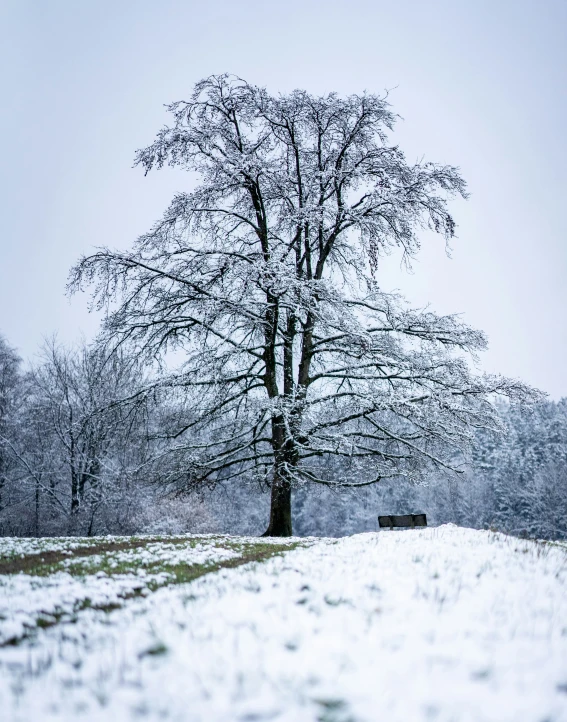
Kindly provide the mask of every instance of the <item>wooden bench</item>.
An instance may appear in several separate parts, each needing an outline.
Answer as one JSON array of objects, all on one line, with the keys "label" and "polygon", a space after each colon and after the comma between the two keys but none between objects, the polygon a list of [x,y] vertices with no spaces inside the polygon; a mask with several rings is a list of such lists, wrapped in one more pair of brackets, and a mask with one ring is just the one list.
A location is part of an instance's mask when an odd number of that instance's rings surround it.
[{"label": "wooden bench", "polygon": [[378,516],[379,528],[388,528],[392,529],[395,527],[411,528],[420,527],[427,527],[426,513],[421,513],[419,514],[398,515]]}]

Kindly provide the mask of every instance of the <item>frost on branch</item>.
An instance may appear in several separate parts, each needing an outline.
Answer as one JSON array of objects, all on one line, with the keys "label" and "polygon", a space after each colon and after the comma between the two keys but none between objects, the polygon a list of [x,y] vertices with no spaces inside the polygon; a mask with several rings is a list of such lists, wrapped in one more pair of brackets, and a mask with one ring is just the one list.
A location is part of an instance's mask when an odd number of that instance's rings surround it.
[{"label": "frost on branch", "polygon": [[[172,124],[161,130],[152,146],[138,152],[137,162],[147,171],[167,164],[198,173],[202,181],[193,191],[176,195],[160,222],[126,254],[104,249],[80,261],[71,276],[71,290],[91,283],[97,304],[108,307],[104,333],[108,342],[132,344],[147,359],[163,358],[172,348],[184,352],[182,366],[156,382],[162,393],[173,395],[184,408],[164,430],[164,437],[175,441],[167,450],[177,460],[164,480],[178,489],[235,478],[258,478],[272,487],[272,512],[268,534],[291,534],[290,491],[295,484],[365,485],[396,476],[417,478],[428,468],[459,470],[475,429],[499,426],[491,398],[498,394],[520,402],[537,399],[537,393],[516,381],[471,374],[466,358],[486,348],[486,337],[455,318],[407,308],[402,298],[383,292],[378,275],[380,256],[398,247],[407,260],[419,250],[418,231],[429,227],[449,241],[456,226],[446,207],[448,197],[467,194],[457,168],[429,163],[408,164],[399,148],[387,140],[396,118],[385,99],[372,95],[314,97],[303,91],[276,97],[231,76],[216,76],[198,83],[190,101],[171,104]],[[344,478],[327,473],[332,457],[343,458]]]}]

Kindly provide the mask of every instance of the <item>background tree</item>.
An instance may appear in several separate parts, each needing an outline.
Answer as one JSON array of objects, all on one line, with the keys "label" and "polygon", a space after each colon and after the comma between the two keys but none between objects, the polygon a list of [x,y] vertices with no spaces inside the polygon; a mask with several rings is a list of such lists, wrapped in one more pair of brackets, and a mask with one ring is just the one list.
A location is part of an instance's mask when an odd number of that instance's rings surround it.
[{"label": "background tree", "polygon": [[529,413],[507,406],[500,409],[506,433],[503,439],[486,432],[479,432],[473,455],[471,476],[476,475],[475,485],[482,496],[481,506],[468,516],[469,522],[476,526],[493,526],[512,533],[551,539],[564,538],[567,534],[567,398],[556,402],[547,401],[536,405]]},{"label": "background tree", "polygon": [[[122,526],[116,520],[128,514],[131,498],[128,487],[134,483],[137,470],[143,465],[147,451],[144,408],[140,403],[129,404],[128,397],[136,398],[136,391],[143,378],[138,364],[124,353],[105,354],[102,349],[93,349],[83,344],[77,349],[63,348],[53,340],[45,345],[40,362],[26,374],[24,400],[15,419],[15,431],[6,442],[13,468],[11,490],[12,506],[24,506],[30,518],[25,522],[25,514],[19,515],[25,529],[37,535],[55,533],[90,534]],[[15,528],[21,533],[22,523]]]},{"label": "background tree", "polygon": [[21,392],[20,359],[16,353],[0,335],[0,513],[6,502],[4,493],[10,474],[13,463],[13,459],[10,449],[10,442],[15,437],[16,418]]},{"label": "background tree", "polygon": [[[202,182],[191,192],[177,194],[161,221],[126,254],[104,249],[80,261],[71,274],[71,291],[93,283],[96,301],[107,309],[104,331],[106,343],[131,344],[147,359],[165,358],[171,348],[184,351],[183,365],[157,382],[163,390],[183,395],[186,411],[175,428],[163,429],[175,442],[172,451],[177,460],[164,480],[178,490],[235,478],[256,478],[272,487],[268,535],[291,535],[291,487],[307,482],[332,486],[361,486],[396,477],[417,478],[431,469],[456,470],[461,466],[476,427],[498,428],[499,422],[489,397],[498,393],[518,401],[535,398],[535,392],[500,377],[472,376],[464,357],[484,349],[486,338],[454,317],[409,309],[400,297],[384,292],[378,283],[379,256],[398,247],[407,261],[419,251],[418,231],[429,228],[450,240],[456,228],[445,199],[466,192],[457,168],[430,163],[408,164],[401,151],[387,140],[395,119],[385,99],[372,95],[315,97],[301,90],[279,97],[225,74],[199,82],[190,101],[169,105],[173,120],[136,159],[147,171],[167,164],[198,173]],[[331,458],[343,459],[338,478]]]}]

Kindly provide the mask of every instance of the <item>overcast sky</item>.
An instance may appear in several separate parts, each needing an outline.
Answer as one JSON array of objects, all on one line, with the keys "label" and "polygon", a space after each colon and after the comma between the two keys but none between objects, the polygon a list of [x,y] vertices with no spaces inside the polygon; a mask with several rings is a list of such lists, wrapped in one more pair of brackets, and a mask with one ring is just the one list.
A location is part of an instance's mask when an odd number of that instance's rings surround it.
[{"label": "overcast sky", "polygon": [[416,305],[430,304],[437,311],[462,313],[465,320],[489,333],[490,345],[482,366],[532,383],[556,397],[567,396],[567,341],[566,134],[567,2],[563,0],[288,0],[284,2],[240,0],[2,0],[0,7],[0,69],[2,84],[0,199],[2,231],[0,243],[0,331],[24,358],[31,358],[44,337],[56,332],[64,342],[95,335],[98,319],[87,311],[86,297],[65,298],[66,273],[79,256],[100,244],[126,248],[160,216],[174,192],[188,188],[189,177],[168,169],[147,176],[131,167],[135,150],[150,143],[167,116],[162,105],[188,96],[196,80],[214,73],[231,72],[275,92],[303,88],[315,93],[382,92],[388,88],[394,109],[403,117],[392,137],[412,161],[421,158],[458,165],[469,184],[471,199],[452,206],[459,226],[450,260],[439,237],[424,238],[424,249],[411,274],[399,270],[399,257],[382,264],[382,286],[399,289]]}]

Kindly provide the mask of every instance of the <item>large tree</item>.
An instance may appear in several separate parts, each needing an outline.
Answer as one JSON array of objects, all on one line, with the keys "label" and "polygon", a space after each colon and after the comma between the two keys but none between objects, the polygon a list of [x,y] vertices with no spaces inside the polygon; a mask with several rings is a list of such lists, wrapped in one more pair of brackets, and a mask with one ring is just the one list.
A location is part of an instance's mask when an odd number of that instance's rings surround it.
[{"label": "large tree", "polygon": [[[472,376],[465,357],[486,347],[485,336],[453,317],[407,308],[402,299],[380,288],[379,257],[398,247],[408,260],[419,250],[419,231],[429,228],[450,240],[456,229],[446,204],[448,197],[467,194],[457,167],[421,162],[411,165],[387,137],[396,119],[386,99],[371,94],[316,97],[302,90],[276,97],[239,79],[222,74],[198,83],[190,100],[171,104],[172,124],[162,128],[153,144],[137,153],[137,162],[147,171],[169,164],[197,174],[201,181],[192,191],[177,194],[161,220],[126,253],[105,249],[81,260],[71,274],[71,290],[93,283],[95,299],[107,310],[104,326],[106,342],[133,344],[147,358],[165,357],[171,349],[183,350],[182,366],[158,380],[161,387],[182,394],[187,411],[167,433],[176,439],[171,451],[180,462],[170,467],[169,480],[178,489],[235,478],[261,477],[271,488],[271,511],[267,535],[291,535],[291,488],[300,483],[360,486],[396,476],[417,477],[427,468],[458,469],[476,426],[497,427],[498,421],[490,399],[494,393],[525,400],[533,393],[523,385],[499,377]],[[342,478],[328,474],[331,457],[341,457]]]}]

